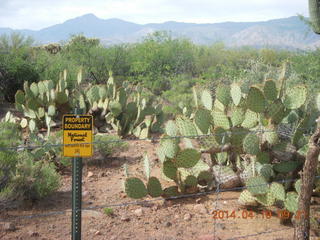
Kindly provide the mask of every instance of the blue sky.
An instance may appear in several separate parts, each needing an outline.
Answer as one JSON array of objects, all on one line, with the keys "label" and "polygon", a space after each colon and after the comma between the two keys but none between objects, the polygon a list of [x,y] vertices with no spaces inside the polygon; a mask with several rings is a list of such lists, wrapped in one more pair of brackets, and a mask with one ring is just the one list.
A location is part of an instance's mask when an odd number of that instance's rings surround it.
[{"label": "blue sky", "polygon": [[0,0],[0,27],[8,27],[16,29],[31,29],[36,30],[56,24],[61,23],[69,19],[89,13],[94,13],[97,17],[105,19],[112,18],[117,18],[138,23],[156,23],[168,21],[176,21],[200,23],[211,23],[227,21],[259,21],[292,16],[298,14],[302,14],[308,17],[308,1],[300,0],[230,0],[226,1],[216,0],[90,0],[28,0]]}]

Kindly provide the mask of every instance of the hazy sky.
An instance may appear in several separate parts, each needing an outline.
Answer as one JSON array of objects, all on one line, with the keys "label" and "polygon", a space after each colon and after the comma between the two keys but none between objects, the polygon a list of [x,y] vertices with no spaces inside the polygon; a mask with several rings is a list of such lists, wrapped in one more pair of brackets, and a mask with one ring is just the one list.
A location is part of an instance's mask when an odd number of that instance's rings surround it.
[{"label": "hazy sky", "polygon": [[226,21],[256,21],[287,17],[295,15],[299,13],[308,16],[308,0],[28,0],[0,0],[0,27],[8,27],[16,29],[20,29],[24,28],[37,30],[55,24],[64,22],[66,20],[89,13],[94,13],[97,17],[105,19],[110,18],[117,18],[138,23],[151,23],[169,21],[177,21],[201,23],[210,23]]}]

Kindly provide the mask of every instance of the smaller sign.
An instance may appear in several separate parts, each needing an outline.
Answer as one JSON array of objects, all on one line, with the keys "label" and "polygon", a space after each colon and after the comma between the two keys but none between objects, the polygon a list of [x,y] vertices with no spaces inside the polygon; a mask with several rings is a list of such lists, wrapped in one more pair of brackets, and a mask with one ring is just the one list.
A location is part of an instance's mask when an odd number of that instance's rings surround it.
[{"label": "smaller sign", "polygon": [[93,117],[90,115],[63,115],[63,155],[66,157],[91,157],[93,154],[93,147],[92,143],[93,139]]}]

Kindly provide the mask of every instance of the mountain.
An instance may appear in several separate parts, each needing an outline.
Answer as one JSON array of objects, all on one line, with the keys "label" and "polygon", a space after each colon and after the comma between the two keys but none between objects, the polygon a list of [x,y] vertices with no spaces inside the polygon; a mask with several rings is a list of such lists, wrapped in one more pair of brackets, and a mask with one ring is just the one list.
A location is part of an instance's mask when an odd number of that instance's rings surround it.
[{"label": "mountain", "polygon": [[106,45],[121,43],[127,43],[139,41],[148,34],[157,31],[162,30],[171,32],[173,37],[181,37],[188,38],[197,44],[203,44],[208,45],[218,41],[223,41],[227,46],[234,47],[248,46],[259,47],[269,47],[291,49],[312,49],[320,46],[320,37],[309,30],[308,26],[301,21],[297,16],[287,18],[256,22],[229,22],[201,24],[177,22],[172,21],[161,23],[137,24],[115,18],[111,19],[101,19],[92,14],[87,14],[76,18],[68,20],[61,24],[57,24],[37,31],[29,30],[15,30],[8,28],[0,28],[0,34],[9,34],[14,31],[17,31],[34,38],[38,43],[43,44],[54,42],[64,41],[74,34],[83,34],[88,37],[92,37],[99,38]]}]

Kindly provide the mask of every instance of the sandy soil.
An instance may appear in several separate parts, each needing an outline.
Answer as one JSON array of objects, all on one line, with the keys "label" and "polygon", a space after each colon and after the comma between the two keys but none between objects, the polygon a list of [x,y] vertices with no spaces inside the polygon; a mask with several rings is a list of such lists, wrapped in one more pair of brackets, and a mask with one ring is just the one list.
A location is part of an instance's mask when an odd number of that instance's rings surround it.
[{"label": "sandy soil", "polygon": [[[145,141],[130,141],[128,150],[117,154],[110,159],[103,159],[87,160],[83,172],[83,207],[82,218],[82,239],[89,239],[100,240],[104,239],[117,240],[173,240],[212,239],[215,231],[217,239],[243,239],[254,240],[258,239],[265,240],[292,240],[294,227],[290,224],[282,225],[276,214],[267,219],[263,213],[263,209],[255,209],[254,216],[245,218],[245,210],[236,202],[240,192],[225,192],[218,195],[212,194],[205,196],[173,200],[153,199],[145,199],[153,201],[136,204],[124,204],[128,202],[135,202],[131,199],[128,199],[122,189],[123,171],[121,165],[127,163],[132,174],[138,176],[142,174],[142,155],[147,151],[154,171],[152,175],[159,176],[159,161],[155,152],[158,144]],[[71,225],[71,172],[66,172],[62,177],[62,185],[58,192],[40,202],[26,205],[17,209],[1,210],[0,217],[0,239],[26,239],[59,240],[70,239]],[[212,211],[216,209],[230,212],[235,211],[235,218],[213,219]],[[95,206],[105,206],[113,204],[114,216],[108,216],[103,213],[103,208]],[[19,216],[32,215],[35,214],[48,214],[48,216],[29,218],[15,218]],[[9,231],[7,229],[10,222],[13,229]],[[319,212],[319,208],[316,204],[313,208]],[[313,239],[319,239],[313,233]],[[259,234],[259,232],[270,232],[271,233]],[[50,213],[59,211],[56,215]],[[275,207],[269,210],[276,211]]]}]

